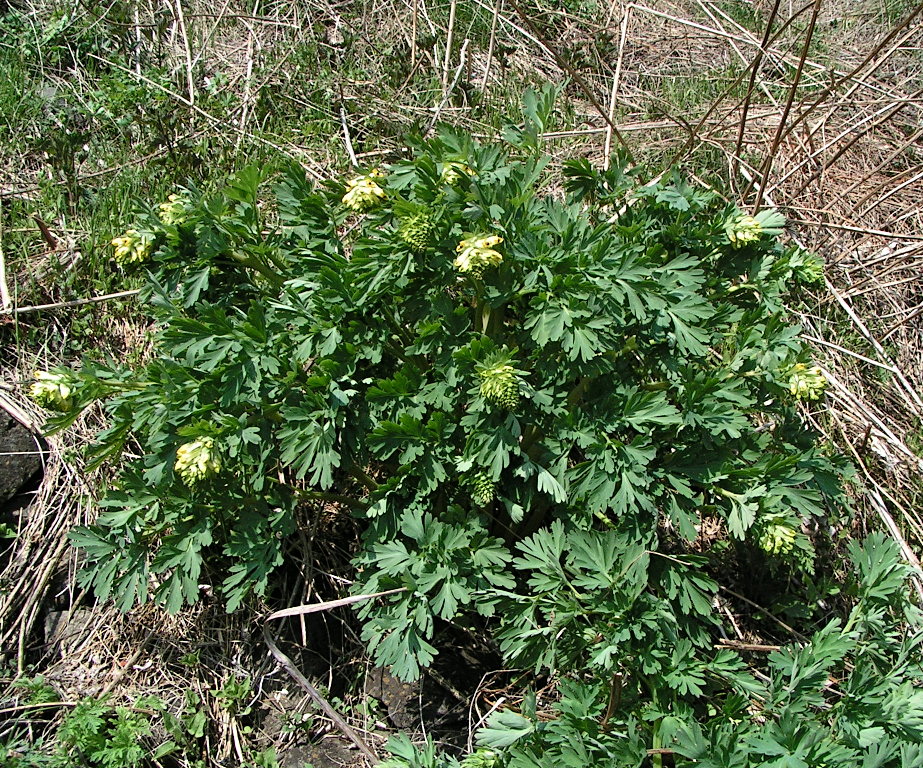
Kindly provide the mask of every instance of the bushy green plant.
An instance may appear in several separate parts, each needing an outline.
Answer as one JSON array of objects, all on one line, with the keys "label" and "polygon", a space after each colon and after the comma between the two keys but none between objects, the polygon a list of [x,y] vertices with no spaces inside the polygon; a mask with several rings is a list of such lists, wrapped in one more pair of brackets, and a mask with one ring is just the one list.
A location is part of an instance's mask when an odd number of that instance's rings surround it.
[{"label": "bushy green plant", "polygon": [[[923,692],[918,685],[923,675],[919,611],[906,597],[909,567],[901,563],[897,544],[877,533],[863,543],[850,544],[849,553],[856,575],[852,591],[855,603],[845,622],[834,618],[809,638],[771,653],[763,670],[749,670],[737,653],[722,649],[691,659],[689,644],[676,643],[673,662],[649,678],[650,667],[641,655],[621,667],[618,678],[587,674],[593,667],[557,667],[561,676],[553,716],[538,717],[535,694],[526,695],[519,712],[504,709],[491,715],[477,735],[481,755],[488,750],[494,767],[533,768],[550,765],[572,768],[608,768],[612,766],[668,765],[707,768],[822,766],[829,768],[911,768],[923,761]],[[388,768],[456,768],[460,763],[428,744],[419,749],[399,738],[388,745],[393,755]],[[479,759],[476,752],[460,764]],[[629,639],[625,645],[644,648]]]},{"label": "bushy green plant", "polygon": [[[215,584],[232,611],[252,594],[264,594],[288,536],[323,503],[361,520],[362,542],[355,559],[357,592],[405,588],[387,599],[362,604],[363,636],[379,662],[409,680],[433,659],[436,623],[482,616],[510,663],[561,677],[558,725],[539,728],[532,711],[498,713],[484,740],[489,748],[517,747],[511,765],[523,766],[580,730],[590,741],[581,760],[631,760],[678,738],[702,718],[737,726],[750,721],[750,708],[778,694],[759,688],[737,653],[711,650],[719,631],[710,553],[691,550],[705,517],[725,530],[740,560],[811,571],[813,551],[804,523],[841,503],[841,464],[819,447],[799,416],[797,403],[821,398],[825,382],[786,316],[782,300],[800,281],[815,282],[820,267],[811,257],[778,241],[784,219],[770,210],[751,217],[673,174],[645,183],[624,161],[601,173],[582,160],[564,164],[564,191],[551,188],[538,138],[552,105],[549,95],[528,94],[523,125],[506,131],[506,144],[481,144],[449,130],[413,145],[413,158],[316,188],[297,167],[276,173],[272,198],[262,195],[267,173],[246,168],[219,194],[207,197],[190,188],[142,216],[114,245],[125,268],[149,268],[147,297],[160,325],[153,355],[140,370],[89,362],[79,372],[59,371],[62,390],[46,394],[48,404],[102,400],[112,423],[89,453],[94,462],[117,459],[130,444],[119,481],[103,497],[98,521],[71,534],[86,559],[81,581],[126,609],[152,595],[172,611],[199,599],[200,583]],[[61,428],[75,416],[72,410],[52,423]],[[773,666],[798,665],[779,654]]]}]

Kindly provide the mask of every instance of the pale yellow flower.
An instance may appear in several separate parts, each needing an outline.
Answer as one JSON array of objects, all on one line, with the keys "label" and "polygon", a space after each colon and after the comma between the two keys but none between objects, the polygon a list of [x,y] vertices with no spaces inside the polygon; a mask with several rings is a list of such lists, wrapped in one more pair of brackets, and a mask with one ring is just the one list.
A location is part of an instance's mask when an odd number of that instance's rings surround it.
[{"label": "pale yellow flower", "polygon": [[762,225],[760,221],[753,216],[745,215],[739,215],[733,219],[725,226],[725,230],[731,243],[736,247],[758,240],[761,236],[762,232]]},{"label": "pale yellow flower", "polygon": [[165,225],[175,226],[183,223],[187,215],[190,201],[185,196],[177,194],[171,194],[166,202],[162,203],[158,206],[160,219]]},{"label": "pale yellow flower", "polygon": [[761,549],[768,554],[777,557],[788,554],[794,549],[797,536],[797,532],[788,525],[781,523],[772,523],[764,527],[758,538],[758,543]]},{"label": "pale yellow flower", "polygon": [[136,230],[128,229],[123,236],[114,238],[111,242],[115,249],[114,258],[117,263],[123,265],[143,262],[149,257],[154,237],[148,233],[140,233]]},{"label": "pale yellow flower", "polygon": [[35,380],[30,387],[29,393],[33,400],[43,407],[60,411],[67,411],[71,409],[72,403],[71,397],[72,393],[71,381],[63,374],[45,371],[35,371]]},{"label": "pale yellow flower", "polygon": [[376,170],[365,176],[355,177],[347,182],[347,191],[341,201],[351,210],[363,211],[372,207],[385,197],[385,191],[376,183],[375,178],[382,178],[384,174],[380,171]]},{"label": "pale yellow flower", "polygon": [[792,366],[787,373],[790,392],[799,399],[818,400],[823,394],[827,385],[827,380],[818,366],[810,367],[803,363],[799,363]]},{"label": "pale yellow flower", "polygon": [[479,394],[487,401],[506,409],[514,409],[518,403],[520,395],[518,372],[513,366],[503,362],[499,362],[477,371],[480,379]]},{"label": "pale yellow flower", "polygon": [[214,445],[214,438],[207,436],[202,436],[191,442],[183,444],[177,450],[174,468],[186,485],[192,486],[205,478],[218,473],[221,468],[221,462]]},{"label": "pale yellow flower", "polygon": [[475,176],[475,171],[465,164],[458,161],[447,161],[444,165],[440,178],[441,182],[450,185],[454,185],[459,181],[463,174],[469,176]]},{"label": "pale yellow flower", "polygon": [[503,238],[496,235],[478,235],[461,241],[456,248],[457,256],[452,264],[461,272],[479,274],[487,267],[499,265],[503,259],[502,255],[493,247],[503,242]]}]

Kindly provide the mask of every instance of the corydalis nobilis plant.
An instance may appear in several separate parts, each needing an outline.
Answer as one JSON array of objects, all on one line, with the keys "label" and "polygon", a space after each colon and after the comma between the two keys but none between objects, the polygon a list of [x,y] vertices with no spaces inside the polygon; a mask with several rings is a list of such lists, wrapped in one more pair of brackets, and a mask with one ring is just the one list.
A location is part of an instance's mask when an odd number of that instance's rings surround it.
[{"label": "corydalis nobilis plant", "polygon": [[[246,168],[220,194],[181,193],[181,216],[149,214],[134,229],[155,232],[146,264],[152,269],[146,295],[160,325],[154,354],[140,369],[86,364],[71,386],[75,402],[103,399],[111,423],[89,455],[95,462],[115,459],[129,440],[139,458],[124,459],[120,478],[102,499],[99,520],[71,534],[86,559],[81,581],[126,608],[150,595],[174,611],[198,599],[202,583],[214,584],[231,609],[266,589],[291,534],[331,501],[358,519],[364,536],[355,560],[358,591],[405,587],[404,593],[361,607],[366,639],[379,660],[407,679],[432,659],[435,624],[479,613],[489,620],[509,658],[531,667],[592,661],[605,671],[619,668],[633,643],[647,646],[653,671],[686,646],[691,657],[711,642],[709,559],[686,551],[704,517],[717,521],[740,547],[783,558],[796,548],[809,564],[811,545],[802,523],[839,500],[838,470],[803,427],[796,406],[804,387],[792,385],[792,371],[809,371],[807,353],[783,309],[783,298],[816,263],[779,243],[767,220],[757,227],[710,191],[690,186],[675,174],[646,185],[623,162],[601,173],[582,160],[564,164],[567,199],[545,193],[548,158],[536,148],[541,105],[533,102],[528,127],[507,132],[511,143],[482,145],[448,130],[414,145],[414,156],[348,182],[314,186],[297,167],[272,175]],[[579,620],[556,639],[564,552],[573,557],[571,578],[612,567],[599,602],[568,608],[578,617],[607,605],[599,649],[581,650],[596,619]],[[626,635],[612,616],[649,616],[660,617]],[[532,566],[559,551],[560,575],[539,577]],[[639,560],[622,574],[615,553],[636,552]],[[767,536],[765,519],[785,528],[785,542]]]}]

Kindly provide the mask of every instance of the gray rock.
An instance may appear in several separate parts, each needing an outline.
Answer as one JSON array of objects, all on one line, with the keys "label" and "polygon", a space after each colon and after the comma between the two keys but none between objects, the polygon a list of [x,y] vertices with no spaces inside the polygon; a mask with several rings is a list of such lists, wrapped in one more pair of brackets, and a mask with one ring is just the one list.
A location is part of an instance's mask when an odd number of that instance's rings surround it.
[{"label": "gray rock", "polygon": [[42,465],[37,438],[17,421],[0,410],[0,504],[16,496],[31,477],[41,470]]}]

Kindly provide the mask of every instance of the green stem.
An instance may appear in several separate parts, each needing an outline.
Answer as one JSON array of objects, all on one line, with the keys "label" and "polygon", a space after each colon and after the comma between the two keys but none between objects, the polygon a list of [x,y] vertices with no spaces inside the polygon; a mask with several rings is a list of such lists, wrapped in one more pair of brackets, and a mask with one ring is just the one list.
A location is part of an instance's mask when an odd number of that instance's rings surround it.
[{"label": "green stem", "polygon": [[264,263],[239,251],[233,251],[230,255],[242,266],[251,269],[257,272],[270,282],[277,289],[281,288],[284,284],[284,280],[280,275],[273,271]]},{"label": "green stem", "polygon": [[369,490],[374,492],[379,488],[379,484],[372,479],[367,473],[354,463],[352,463],[348,469],[349,474],[363,485]]}]

